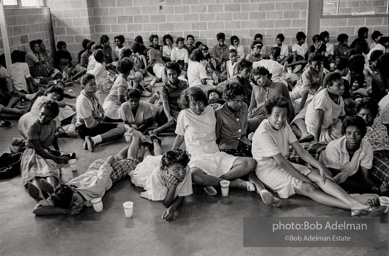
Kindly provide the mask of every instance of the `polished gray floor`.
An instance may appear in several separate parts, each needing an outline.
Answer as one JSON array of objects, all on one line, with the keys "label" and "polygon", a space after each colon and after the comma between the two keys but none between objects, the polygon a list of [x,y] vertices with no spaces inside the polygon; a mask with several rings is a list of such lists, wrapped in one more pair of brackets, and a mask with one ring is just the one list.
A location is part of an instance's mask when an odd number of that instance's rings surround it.
[{"label": "polished gray floor", "polygon": [[[178,219],[168,223],[160,218],[165,208],[161,203],[148,201],[139,197],[141,190],[132,185],[128,178],[119,182],[103,197],[104,211],[98,214],[91,208],[86,209],[76,216],[64,216],[36,217],[32,212],[36,202],[29,197],[22,185],[20,175],[11,180],[0,180],[0,255],[149,255],[299,255],[332,255],[355,256],[360,255],[381,256],[388,255],[389,232],[388,215],[380,217],[380,248],[243,248],[243,217],[313,217],[317,216],[340,217],[348,217],[350,212],[323,206],[305,198],[296,196],[283,201],[283,206],[277,209],[264,205],[257,194],[238,190],[231,190],[228,197],[217,196],[213,197],[207,196],[201,187],[195,187],[193,195],[188,197],[180,209]],[[84,172],[92,161],[117,152],[126,145],[125,140],[96,147],[96,152],[92,153],[82,150],[82,139],[61,139],[60,144],[61,150],[69,152],[74,151],[78,156],[78,173],[68,172],[64,175],[78,175]],[[11,128],[0,128],[0,153],[8,152],[8,147],[13,137],[19,137],[16,121]],[[122,204],[128,200],[134,201],[134,218],[125,219]],[[169,149],[173,142],[173,137],[164,137],[163,142],[164,149]]]}]

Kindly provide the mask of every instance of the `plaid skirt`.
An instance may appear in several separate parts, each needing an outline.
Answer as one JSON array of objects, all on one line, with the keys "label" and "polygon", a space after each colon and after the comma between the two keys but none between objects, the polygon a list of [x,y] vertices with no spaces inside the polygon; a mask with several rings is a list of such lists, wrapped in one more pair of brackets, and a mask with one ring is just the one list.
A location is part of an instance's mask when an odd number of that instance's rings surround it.
[{"label": "plaid skirt", "polygon": [[[60,173],[60,165],[53,161],[54,160],[44,158],[36,153],[35,149],[27,147],[24,152],[22,156],[21,163],[21,167],[22,181],[24,186],[35,177],[43,177],[41,178],[50,177],[56,177],[59,181]],[[46,150],[50,153],[50,150]]]},{"label": "plaid skirt", "polygon": [[374,153],[373,166],[370,173],[373,180],[375,182],[380,185],[383,182],[389,182],[389,151],[375,151]]},{"label": "plaid skirt", "polygon": [[[317,160],[319,160],[321,154],[326,148],[327,144],[320,142],[313,141],[311,142],[301,143],[301,146],[311,155]],[[289,149],[288,160],[291,162],[303,165],[308,165],[297,153],[290,145]]]},{"label": "plaid skirt", "polygon": [[[135,158],[120,159],[119,157],[115,156],[111,164],[111,166],[113,170],[110,176],[111,179],[113,183],[123,178],[128,175],[130,171],[135,170],[136,166],[139,164],[139,160]],[[101,165],[106,161],[105,157],[104,159],[98,159],[96,160],[89,166],[88,170],[99,170]]]}]

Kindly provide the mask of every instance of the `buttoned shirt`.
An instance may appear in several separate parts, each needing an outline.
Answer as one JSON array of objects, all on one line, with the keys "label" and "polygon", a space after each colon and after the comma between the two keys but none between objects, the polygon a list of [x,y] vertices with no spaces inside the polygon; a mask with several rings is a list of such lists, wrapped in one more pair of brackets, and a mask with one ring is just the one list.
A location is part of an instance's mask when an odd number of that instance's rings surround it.
[{"label": "buttoned shirt", "polygon": [[243,103],[240,111],[235,113],[231,111],[226,102],[222,107],[221,107],[215,111],[216,117],[216,137],[219,142],[219,147],[221,150],[226,149],[237,149],[240,140],[245,143],[249,143],[246,136],[248,127],[248,120],[247,122],[248,114],[248,106],[244,103]]}]

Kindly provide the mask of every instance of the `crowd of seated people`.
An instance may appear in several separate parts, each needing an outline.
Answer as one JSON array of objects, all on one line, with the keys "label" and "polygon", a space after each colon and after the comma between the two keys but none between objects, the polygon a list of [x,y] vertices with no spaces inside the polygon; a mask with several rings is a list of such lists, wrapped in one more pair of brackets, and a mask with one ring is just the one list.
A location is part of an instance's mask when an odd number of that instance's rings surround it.
[{"label": "crowd of seated people", "polygon": [[[296,33],[296,42],[289,48],[283,34],[278,34],[268,53],[264,52],[263,35],[256,34],[247,54],[238,36],[232,36],[228,47],[224,33],[216,34],[217,45],[210,47],[198,41],[191,35],[174,39],[171,35],[164,35],[162,47],[158,35],[152,34],[147,48],[141,36],[137,36],[131,46],[127,48],[124,35],[114,37],[116,47],[112,49],[109,36],[103,35],[98,43],[87,40],[83,41],[78,64],[74,63],[65,42],[58,42],[53,58],[39,39],[30,43],[30,53],[13,52],[13,63],[6,72],[2,67],[2,101],[0,107],[0,114],[22,116],[27,111],[13,106],[23,99],[36,100],[30,113],[21,119],[19,126],[26,143],[22,161],[23,181],[29,192],[39,203],[34,213],[42,215],[67,213],[76,215],[83,206],[90,206],[91,192],[82,188],[88,185],[76,180],[57,187],[60,164],[66,164],[72,155],[59,154],[54,131],[66,120],[74,125],[74,129],[84,141],[83,148],[93,152],[98,144],[108,141],[122,139],[124,134],[132,136],[129,147],[114,157],[99,160],[98,167],[92,164],[87,174],[94,177],[98,169],[106,174],[99,192],[100,197],[117,179],[116,175],[130,175],[133,183],[146,189],[145,199],[163,201],[168,210],[164,214],[167,220],[176,217],[175,212],[185,196],[192,194],[191,182],[204,187],[207,194],[216,195],[222,180],[230,180],[230,186],[256,192],[266,204],[279,207],[282,200],[297,193],[328,206],[349,210],[352,216],[381,214],[386,208],[377,205],[377,201],[361,202],[350,196],[349,192],[389,194],[389,139],[388,135],[389,117],[389,39],[376,30],[372,35],[373,45],[367,44],[368,28],[359,28],[357,39],[349,46],[347,34],[340,34],[337,38],[340,44],[332,45],[327,30],[313,36],[313,45],[307,46],[305,32]],[[81,84],[82,90],[77,99],[75,108],[61,102],[65,94],[63,88],[70,81]],[[171,150],[165,153],[160,151],[161,136],[166,132],[175,133],[176,137]],[[141,146],[154,151],[155,155],[137,159],[137,149]],[[153,88],[159,81],[162,85],[161,90]],[[185,142],[186,152],[178,149]],[[46,93],[41,93],[40,86],[46,87]],[[41,77],[44,82],[33,80]],[[50,149],[52,144],[57,151]],[[51,132],[43,134],[46,129]]]}]

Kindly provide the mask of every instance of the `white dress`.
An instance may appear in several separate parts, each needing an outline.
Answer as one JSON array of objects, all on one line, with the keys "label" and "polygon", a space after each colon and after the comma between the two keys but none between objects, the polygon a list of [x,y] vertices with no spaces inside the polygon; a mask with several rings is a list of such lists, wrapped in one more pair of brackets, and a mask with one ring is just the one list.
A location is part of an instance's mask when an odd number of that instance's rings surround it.
[{"label": "white dress", "polygon": [[[273,157],[280,153],[286,158],[288,154],[288,146],[298,140],[293,133],[289,125],[287,124],[279,130],[276,130],[272,128],[268,120],[264,120],[260,125],[253,136],[252,147],[252,152],[253,158],[257,161],[256,174],[260,180],[274,191],[277,192],[280,198],[287,198],[290,196],[295,194],[295,188],[300,188],[304,182],[292,176],[288,171],[277,165],[277,163]],[[305,166],[297,164],[291,163],[302,175],[307,175],[312,171]]]}]

